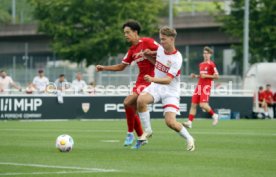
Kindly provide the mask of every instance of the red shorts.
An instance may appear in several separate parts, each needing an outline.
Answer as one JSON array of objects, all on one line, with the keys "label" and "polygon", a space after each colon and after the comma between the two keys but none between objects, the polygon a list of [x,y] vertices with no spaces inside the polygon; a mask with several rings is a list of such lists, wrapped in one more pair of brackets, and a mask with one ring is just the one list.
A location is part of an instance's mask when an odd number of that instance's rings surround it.
[{"label": "red shorts", "polygon": [[150,85],[150,82],[146,82],[148,83],[136,83],[132,90],[132,92],[134,92],[138,94],[139,95],[146,87]]},{"label": "red shorts", "polygon": [[204,102],[209,102],[209,98],[211,89],[211,86],[209,85],[204,86],[200,85],[198,85],[195,90],[192,97],[192,103],[197,104]]}]

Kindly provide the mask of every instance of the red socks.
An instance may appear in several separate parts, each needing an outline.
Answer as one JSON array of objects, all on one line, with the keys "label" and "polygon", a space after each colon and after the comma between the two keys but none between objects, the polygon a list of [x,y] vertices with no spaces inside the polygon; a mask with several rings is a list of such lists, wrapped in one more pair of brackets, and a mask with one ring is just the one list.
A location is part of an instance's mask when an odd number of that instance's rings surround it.
[{"label": "red socks", "polygon": [[212,109],[208,112],[212,117],[214,115],[214,111]]},{"label": "red socks", "polygon": [[142,126],[140,120],[140,119],[136,113],[136,109],[133,107],[125,107],[125,110],[127,122],[128,128],[128,132],[133,132],[134,130],[134,128],[137,134],[137,136],[141,136],[143,133]]},{"label": "red socks", "polygon": [[[189,114],[189,118],[188,116],[189,121],[193,122],[192,121],[194,120],[195,116],[195,115]],[[208,113],[212,116],[215,114],[213,110],[211,109]]]},{"label": "red socks", "polygon": [[195,116],[191,114],[190,113],[188,119],[192,122],[193,121]]},{"label": "red socks", "polygon": [[138,137],[142,136],[143,132],[143,131],[140,119],[138,115],[136,114],[135,113],[134,122],[134,128],[136,132]]}]

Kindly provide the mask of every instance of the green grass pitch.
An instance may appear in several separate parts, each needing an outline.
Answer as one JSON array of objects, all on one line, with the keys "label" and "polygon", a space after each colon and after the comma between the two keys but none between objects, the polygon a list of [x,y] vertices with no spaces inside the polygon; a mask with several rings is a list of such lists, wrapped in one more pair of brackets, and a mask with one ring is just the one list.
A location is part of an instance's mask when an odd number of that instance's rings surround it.
[{"label": "green grass pitch", "polygon": [[[276,176],[276,120],[242,120],[220,121],[218,126],[212,128],[210,120],[198,120],[194,122],[193,128],[189,130],[196,140],[196,151],[187,153],[184,139],[167,127],[162,119],[158,120],[152,120],[152,125],[154,130],[154,134],[147,145],[143,146],[141,150],[133,150],[128,147],[123,147],[123,141],[126,134],[126,124],[124,120],[113,120],[105,121],[101,120],[89,121],[83,121],[77,120],[49,122],[50,121],[0,121],[0,176],[9,176],[28,177],[32,176],[47,177],[64,176],[68,177],[75,176],[82,177],[86,176],[101,177],[207,177],[269,177]],[[69,153],[64,153],[58,152],[55,148],[55,138],[61,134],[68,134],[72,136],[75,142],[74,150]]]}]

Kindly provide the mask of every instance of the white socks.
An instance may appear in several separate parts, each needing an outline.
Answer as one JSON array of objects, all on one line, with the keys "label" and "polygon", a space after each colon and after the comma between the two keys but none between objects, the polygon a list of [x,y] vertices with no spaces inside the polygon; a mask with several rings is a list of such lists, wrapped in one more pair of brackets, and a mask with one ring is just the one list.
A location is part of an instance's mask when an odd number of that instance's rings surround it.
[{"label": "white socks", "polygon": [[140,112],[138,113],[142,124],[145,131],[145,132],[149,133],[153,132],[152,131],[150,120],[150,115],[149,111],[145,111],[147,112]]},{"label": "white socks", "polygon": [[193,138],[189,133],[185,127],[182,127],[182,128],[179,133],[181,137],[182,136],[183,137],[189,141],[189,140],[193,139]]}]

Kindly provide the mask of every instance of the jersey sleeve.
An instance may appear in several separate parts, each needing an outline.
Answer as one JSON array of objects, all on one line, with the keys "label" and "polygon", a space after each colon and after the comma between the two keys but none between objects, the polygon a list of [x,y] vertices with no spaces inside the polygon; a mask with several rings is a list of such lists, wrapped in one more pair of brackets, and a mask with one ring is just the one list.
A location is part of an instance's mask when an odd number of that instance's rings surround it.
[{"label": "jersey sleeve", "polygon": [[49,83],[49,79],[47,77],[46,80],[47,86]]},{"label": "jersey sleeve", "polygon": [[122,61],[122,63],[130,65],[128,64],[132,64],[131,63],[133,60],[132,54],[131,50],[129,50],[124,57]]},{"label": "jersey sleeve", "polygon": [[218,75],[219,74],[217,69],[215,63],[212,64],[212,69],[215,75],[216,73]]},{"label": "jersey sleeve", "polygon": [[14,82],[12,78],[10,76],[9,78],[9,82],[10,84],[14,84]]},{"label": "jersey sleeve", "polygon": [[150,38],[144,38],[144,41],[146,45],[146,48],[150,49],[152,51],[156,51],[158,49],[159,45],[154,39]]},{"label": "jersey sleeve", "polygon": [[37,77],[34,77],[33,81],[31,82],[34,84],[36,84]]},{"label": "jersey sleeve", "polygon": [[169,70],[167,75],[172,78],[174,78],[176,76],[180,75],[180,71],[182,64],[182,58],[181,55],[179,59],[172,63],[172,64]]}]

